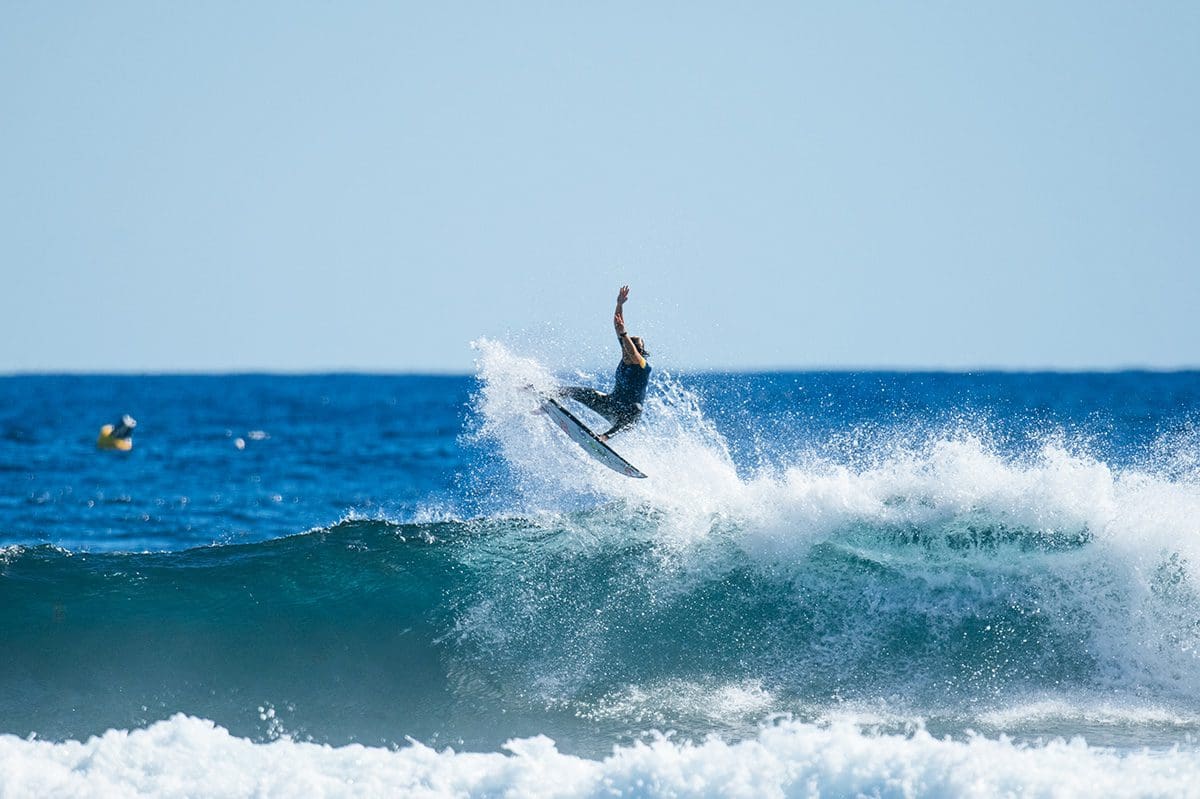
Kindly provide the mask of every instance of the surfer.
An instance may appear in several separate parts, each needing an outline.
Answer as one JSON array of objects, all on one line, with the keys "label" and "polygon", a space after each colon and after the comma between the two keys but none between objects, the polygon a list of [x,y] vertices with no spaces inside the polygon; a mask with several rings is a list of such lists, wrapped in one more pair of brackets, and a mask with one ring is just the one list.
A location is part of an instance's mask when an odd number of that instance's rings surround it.
[{"label": "surfer", "polygon": [[97,448],[101,450],[107,450],[128,451],[132,449],[133,442],[132,437],[133,431],[137,424],[136,420],[131,415],[125,414],[115,423],[102,426],[97,441]]},{"label": "surfer", "polygon": [[567,387],[560,389],[559,394],[579,402],[608,420],[613,426],[598,438],[605,442],[619,431],[637,422],[641,415],[651,369],[646,359],[648,352],[641,337],[628,335],[623,316],[623,306],[629,295],[629,288],[626,284],[619,289],[613,323],[622,351],[622,358],[617,367],[613,390],[607,394],[588,387]]}]

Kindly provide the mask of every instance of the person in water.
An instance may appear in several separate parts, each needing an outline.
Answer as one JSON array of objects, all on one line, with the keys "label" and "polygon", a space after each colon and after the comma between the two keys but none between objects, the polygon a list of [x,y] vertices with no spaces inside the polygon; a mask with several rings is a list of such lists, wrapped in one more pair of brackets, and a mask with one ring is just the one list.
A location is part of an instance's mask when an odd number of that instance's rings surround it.
[{"label": "person in water", "polygon": [[638,421],[641,415],[651,369],[647,360],[648,352],[641,337],[628,335],[623,316],[623,306],[629,295],[629,288],[626,284],[619,290],[613,323],[622,351],[622,358],[617,367],[613,390],[607,394],[587,387],[567,387],[559,390],[560,395],[581,403],[608,420],[613,426],[598,437],[605,442],[613,435]]},{"label": "person in water", "polygon": [[125,414],[115,423],[102,426],[97,441],[97,448],[103,450],[110,450],[127,451],[131,450],[133,444],[132,437],[133,431],[137,424],[136,420],[132,416]]}]

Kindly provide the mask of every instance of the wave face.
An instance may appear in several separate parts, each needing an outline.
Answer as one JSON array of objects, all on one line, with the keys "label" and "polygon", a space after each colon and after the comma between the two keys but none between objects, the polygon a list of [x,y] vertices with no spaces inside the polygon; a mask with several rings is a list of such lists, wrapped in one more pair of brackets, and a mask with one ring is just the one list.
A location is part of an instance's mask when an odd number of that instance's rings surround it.
[{"label": "wave face", "polygon": [[[1157,521],[1167,500],[1195,506],[1198,497],[1176,486],[1104,477],[1094,464],[1048,460],[1024,471],[994,461],[992,483],[953,483],[929,470],[960,468],[962,458],[986,458],[968,445],[946,445],[931,462],[884,465],[869,473],[804,474],[747,485],[755,511],[739,515],[728,507],[698,531],[658,506],[617,500],[585,512],[408,524],[355,520],[285,539],[166,553],[72,553],[48,546],[6,550],[0,588],[0,637],[12,644],[0,667],[0,683],[20,688],[0,697],[0,714],[11,728],[64,738],[138,725],[179,710],[219,721],[237,734],[261,738],[283,731],[324,741],[396,742],[404,737],[490,747],[515,734],[547,733],[569,746],[605,747],[629,728],[748,735],[772,712],[818,717],[850,708],[924,718],[951,729],[987,726],[988,714],[1053,697],[1167,712],[1167,728],[1196,727],[1200,631],[1193,539],[1139,529],[1138,504]],[[1028,505],[1029,494],[1055,478],[1094,492],[1088,502]],[[769,516],[759,505],[763,493],[775,493]]]},{"label": "wave face", "polygon": [[[1036,770],[1053,761],[1105,774],[1145,765],[1135,755],[1147,745],[1190,774],[1200,720],[1200,375],[717,375],[685,379],[658,372],[642,423],[613,443],[651,479],[630,481],[593,462],[537,413],[534,392],[563,382],[536,360],[481,340],[476,380],[247,378],[237,391],[203,378],[171,394],[232,415],[260,412],[239,450],[192,409],[172,411],[191,434],[179,459],[148,435],[124,461],[100,461],[87,445],[57,441],[51,433],[78,409],[27,433],[28,407],[7,421],[2,470],[21,485],[0,500],[0,686],[0,758],[63,768],[104,780],[142,780],[197,746],[252,771],[266,761],[337,787],[348,757],[377,757],[379,785],[442,779],[442,761],[477,794],[540,767],[579,773],[579,796],[628,778],[665,786],[680,763],[724,763],[692,793],[731,794],[744,758],[783,763],[760,786],[789,796],[811,781],[834,794],[917,780],[918,792],[957,794],[960,776],[982,768],[981,793],[1046,792]],[[129,773],[69,764],[110,749],[128,757]],[[839,751],[865,765],[859,783],[831,771]],[[433,753],[445,746],[491,753],[473,756]],[[111,390],[103,377],[72,398]],[[568,378],[603,387],[605,374]],[[1089,744],[1047,744],[1082,734]],[[262,412],[261,396],[287,399]]]}]

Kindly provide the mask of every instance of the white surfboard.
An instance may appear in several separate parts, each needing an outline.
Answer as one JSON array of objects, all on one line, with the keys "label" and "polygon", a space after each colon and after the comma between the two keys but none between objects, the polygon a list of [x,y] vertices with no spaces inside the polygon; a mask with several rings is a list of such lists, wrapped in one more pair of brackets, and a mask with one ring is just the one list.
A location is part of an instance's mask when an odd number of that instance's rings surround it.
[{"label": "white surfboard", "polygon": [[618,454],[569,411],[555,400],[548,398],[543,401],[542,409],[569,438],[576,443],[587,453],[604,465],[626,476],[637,478],[648,477]]}]

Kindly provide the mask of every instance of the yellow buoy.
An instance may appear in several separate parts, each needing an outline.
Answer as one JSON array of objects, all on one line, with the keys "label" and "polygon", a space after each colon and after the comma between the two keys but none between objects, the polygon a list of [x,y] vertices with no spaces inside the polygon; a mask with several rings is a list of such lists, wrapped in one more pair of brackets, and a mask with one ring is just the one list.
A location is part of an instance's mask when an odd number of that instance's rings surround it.
[{"label": "yellow buoy", "polygon": [[115,424],[105,424],[100,430],[96,445],[98,449],[107,450],[128,451],[132,449],[132,432],[137,423],[132,417],[126,414]]}]

